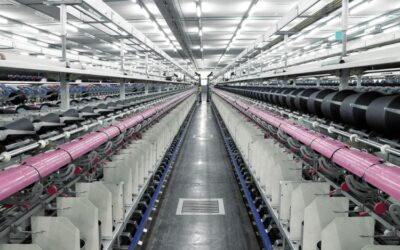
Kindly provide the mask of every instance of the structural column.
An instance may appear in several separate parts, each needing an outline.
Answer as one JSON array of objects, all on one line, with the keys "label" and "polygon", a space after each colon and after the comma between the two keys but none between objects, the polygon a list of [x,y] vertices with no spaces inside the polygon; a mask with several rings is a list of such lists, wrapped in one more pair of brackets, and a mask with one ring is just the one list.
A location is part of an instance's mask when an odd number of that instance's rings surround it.
[{"label": "structural column", "polygon": [[316,80],[316,86],[319,87],[321,86],[321,77],[317,77]]},{"label": "structural column", "polygon": [[349,70],[347,69],[343,69],[341,70],[340,81],[339,90],[341,90],[348,89],[349,87],[349,77],[350,79]]},{"label": "structural column", "polygon": [[285,34],[284,37],[284,58],[285,62],[284,60],[284,66],[286,70],[288,63],[288,34]]},{"label": "structural column", "polygon": [[121,43],[120,51],[121,61],[121,69],[123,75],[125,72],[124,66],[125,62],[125,44],[122,40]]},{"label": "structural column", "polygon": [[357,88],[361,88],[362,86],[362,75],[360,74],[358,75],[357,76],[357,86],[356,84]]},{"label": "structural column", "polygon": [[[67,31],[66,27],[67,23],[67,16],[66,7],[68,7],[64,4],[60,4],[60,20],[61,28],[62,50],[62,62],[64,62],[66,67],[68,67],[67,54]],[[62,72],[60,75],[60,87],[61,105],[61,109],[64,110],[68,110],[70,106],[70,101],[69,82],[65,73]]]},{"label": "structural column", "polygon": [[349,0],[342,0],[342,14],[341,18],[342,30],[342,36],[343,34],[342,41],[342,57],[345,57],[347,54],[347,33],[348,25],[349,7]]},{"label": "structural column", "polygon": [[148,64],[149,66],[149,59],[147,51],[145,54],[145,62],[146,66],[145,71],[147,72],[145,72],[148,79],[149,75],[149,69]]},{"label": "structural column", "polygon": [[120,85],[120,99],[123,100],[125,99],[126,95],[126,84],[123,82],[121,82]]}]

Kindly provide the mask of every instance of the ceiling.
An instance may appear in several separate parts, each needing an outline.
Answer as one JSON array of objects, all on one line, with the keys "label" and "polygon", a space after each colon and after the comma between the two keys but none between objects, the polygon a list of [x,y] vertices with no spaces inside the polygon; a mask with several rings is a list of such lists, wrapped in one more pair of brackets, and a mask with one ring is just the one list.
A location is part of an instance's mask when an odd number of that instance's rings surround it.
[{"label": "ceiling", "polygon": [[[129,0],[106,0],[109,5],[153,41],[168,52],[171,56],[188,60],[187,56],[182,56],[171,48],[160,34],[161,33],[144,13],[140,6],[143,5],[150,11],[152,16],[165,32],[168,35],[182,48],[182,42],[191,50],[194,58],[189,58],[193,64],[193,59],[199,68],[206,69],[213,69],[216,67],[223,67],[262,34],[275,25],[278,20],[297,4],[298,0],[262,0],[258,1],[250,16],[245,22],[236,38],[232,42],[231,48],[227,52],[227,47],[237,29],[239,24],[254,2],[253,0],[202,0],[198,1],[194,0],[165,0],[175,6],[176,13],[183,30],[188,36],[188,41],[179,41],[175,38],[163,16],[159,10],[154,0],[131,1]],[[201,6],[201,16],[197,14],[197,5]],[[200,36],[199,30],[202,26],[202,36]],[[220,57],[225,54],[223,58]]]},{"label": "ceiling", "polygon": [[[202,70],[220,70],[233,62],[241,52],[253,44],[261,36],[276,28],[297,6],[304,4],[304,0],[172,0],[103,0],[107,5],[143,34],[159,48],[176,61],[181,67],[195,71]],[[168,70],[168,64],[164,56],[151,52],[148,59],[144,58],[146,50],[141,49],[138,42],[133,39],[128,39],[120,34],[107,31],[102,23],[84,22],[81,13],[76,8],[69,6],[68,11],[69,32],[68,37],[68,46],[71,51],[118,63],[121,49],[120,41],[128,45],[127,54],[135,60],[132,64],[136,68],[143,67],[144,60],[149,60],[154,67],[158,66]],[[59,6],[47,5],[41,0],[0,0],[0,24],[2,16],[9,19],[7,24],[0,25],[0,32],[17,39],[20,34],[39,43],[43,42],[50,44],[45,47],[56,48],[60,47],[60,41],[43,31],[56,35],[60,35],[59,12]],[[350,13],[349,27],[352,27],[393,9],[393,0],[369,0],[368,8],[360,9],[355,13]],[[320,9],[335,0],[320,0],[305,12],[296,16],[283,27],[281,31],[289,30],[315,13]],[[308,43],[325,38],[339,29],[340,21],[339,17],[314,33],[308,34],[305,38]],[[40,29],[39,33],[24,27],[24,23]],[[301,48],[304,44],[296,44],[297,48]],[[331,14],[340,15],[339,10]],[[364,0],[353,0],[359,2]],[[160,62],[165,64],[160,66]]]}]

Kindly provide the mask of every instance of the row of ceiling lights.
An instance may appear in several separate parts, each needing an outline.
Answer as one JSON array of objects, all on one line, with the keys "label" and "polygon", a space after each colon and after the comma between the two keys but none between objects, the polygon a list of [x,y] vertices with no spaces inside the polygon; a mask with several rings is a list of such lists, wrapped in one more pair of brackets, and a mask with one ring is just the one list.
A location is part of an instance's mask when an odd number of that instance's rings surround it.
[{"label": "row of ceiling lights", "polygon": [[[30,33],[35,34],[43,34],[53,41],[49,43],[44,41],[37,40],[37,36],[33,39],[32,36],[27,37],[26,38],[27,34],[12,34],[11,37],[15,42],[22,42],[27,44],[23,46],[24,50],[37,51],[37,46],[46,48],[50,47],[50,44],[59,43],[61,39],[58,34],[53,33],[46,31],[41,30],[27,24],[21,23],[21,28]],[[104,68],[115,66],[114,64],[104,65],[105,62],[100,61],[99,56],[92,56],[92,63],[81,63],[81,65],[86,66],[100,66]],[[72,24],[68,23],[66,27],[68,31],[76,33],[80,30]],[[117,31],[125,33],[125,35],[129,35],[127,33],[120,30],[118,28],[115,24],[107,23],[106,26],[112,30],[117,30]],[[9,19],[0,16],[0,24],[9,24]],[[45,59],[47,58],[45,54],[35,52],[36,56],[40,59]],[[75,50],[69,50],[69,55],[79,55],[79,52]],[[110,46],[116,49],[119,49],[120,44],[111,44]],[[61,61],[56,57],[50,55],[50,59],[54,61]],[[28,56],[31,54],[23,51],[19,53],[24,56]],[[98,51],[85,45],[83,46],[91,51]],[[32,39],[35,40],[35,44],[32,46]],[[147,49],[144,45],[140,46],[145,50]],[[11,20],[14,22],[20,23],[19,21]],[[103,41],[108,44],[110,44],[106,41]],[[103,50],[98,52],[103,53]],[[117,66],[113,68],[118,68]],[[133,68],[136,69],[136,67]]]},{"label": "row of ceiling lights", "polygon": [[[383,16],[373,18],[366,23],[356,25],[349,29],[347,34],[353,38],[359,38],[362,40],[369,40],[377,30],[376,27],[386,22],[390,19],[387,15],[381,15]],[[339,43],[335,41],[335,37],[331,35],[318,42],[314,41],[308,45],[302,44],[300,50],[291,52],[289,55],[297,55],[294,59],[298,59],[308,54],[319,54],[327,52],[327,48],[334,46],[335,47],[339,46]],[[289,47],[297,47],[293,45],[304,40],[304,36],[318,33],[326,26],[331,25],[340,20],[337,16],[341,13],[336,12],[334,16],[330,16],[317,23],[319,23],[315,27],[312,25],[305,29],[304,29],[302,33],[292,36],[292,40],[288,43]],[[284,59],[281,52],[284,48],[283,42],[281,42],[253,59],[255,61],[259,61],[266,58],[272,58],[268,61],[263,62],[269,65],[275,62],[275,63]],[[367,6],[372,1],[354,1],[350,8],[352,14]],[[380,30],[384,33],[391,33],[400,30],[398,23],[394,26],[390,25],[386,28]],[[365,34],[372,33],[366,36],[361,36]],[[328,43],[324,43],[325,39]],[[318,45],[316,47],[312,45]],[[353,35],[357,33],[360,34]]]}]

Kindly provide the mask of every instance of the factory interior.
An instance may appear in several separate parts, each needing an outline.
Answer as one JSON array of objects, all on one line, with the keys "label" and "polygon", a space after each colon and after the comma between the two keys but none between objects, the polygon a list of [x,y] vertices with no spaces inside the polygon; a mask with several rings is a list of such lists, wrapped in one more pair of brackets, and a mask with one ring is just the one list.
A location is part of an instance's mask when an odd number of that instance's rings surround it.
[{"label": "factory interior", "polygon": [[342,250],[400,250],[400,0],[0,0],[0,250]]}]

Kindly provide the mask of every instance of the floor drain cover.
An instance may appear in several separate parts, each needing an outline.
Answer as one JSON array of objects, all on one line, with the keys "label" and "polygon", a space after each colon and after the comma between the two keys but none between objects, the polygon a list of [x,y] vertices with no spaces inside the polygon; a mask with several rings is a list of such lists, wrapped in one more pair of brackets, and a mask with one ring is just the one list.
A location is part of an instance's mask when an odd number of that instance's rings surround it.
[{"label": "floor drain cover", "polygon": [[225,215],[225,212],[223,203],[223,199],[192,199],[181,198],[179,201],[176,214],[179,215]]}]

